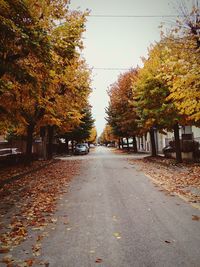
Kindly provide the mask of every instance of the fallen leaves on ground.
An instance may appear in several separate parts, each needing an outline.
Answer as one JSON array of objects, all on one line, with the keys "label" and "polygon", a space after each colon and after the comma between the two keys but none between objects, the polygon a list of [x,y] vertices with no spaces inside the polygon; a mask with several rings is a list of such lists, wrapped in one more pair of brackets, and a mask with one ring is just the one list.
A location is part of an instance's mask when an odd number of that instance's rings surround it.
[{"label": "fallen leaves on ground", "polygon": [[10,251],[9,247],[2,246],[0,249],[0,253],[2,254],[3,253],[8,253]]},{"label": "fallen leaves on ground", "polygon": [[[49,225],[55,226],[57,222],[57,218],[55,218],[56,204],[60,199],[62,194],[66,193],[66,188],[71,178],[78,173],[79,167],[79,161],[60,161],[56,163],[49,165],[38,171],[25,176],[20,179],[8,184],[4,185],[4,187],[0,189],[0,196],[1,200],[0,207],[0,217],[1,221],[0,236],[0,261],[15,266],[32,266],[34,261],[34,257],[38,257],[40,255],[41,245],[41,240],[49,234],[44,230]],[[9,251],[14,251],[27,239],[31,240],[32,244],[32,250],[24,254],[30,253],[33,257],[33,258],[24,259],[20,262],[12,258],[12,255],[6,255]],[[36,235],[36,239],[32,237]]]},{"label": "fallen leaves on ground", "polygon": [[1,166],[0,171],[0,183],[14,176],[19,175],[23,175],[23,174],[41,167],[44,165],[47,165],[52,163],[56,160],[41,160],[37,161],[33,161],[30,165],[25,166],[22,162],[22,164],[13,165],[9,166]]},{"label": "fallen leaves on ground", "polygon": [[142,171],[152,177],[156,183],[161,186],[166,190],[166,194],[173,196],[173,192],[183,196],[189,200],[187,201],[194,202],[200,202],[200,164],[190,163],[175,164],[175,160],[171,159],[167,159],[162,157],[146,157],[142,159],[131,159],[130,161],[139,165]]},{"label": "fallen leaves on ground", "polygon": [[34,262],[34,259],[29,259],[24,262],[29,266],[32,266]]}]

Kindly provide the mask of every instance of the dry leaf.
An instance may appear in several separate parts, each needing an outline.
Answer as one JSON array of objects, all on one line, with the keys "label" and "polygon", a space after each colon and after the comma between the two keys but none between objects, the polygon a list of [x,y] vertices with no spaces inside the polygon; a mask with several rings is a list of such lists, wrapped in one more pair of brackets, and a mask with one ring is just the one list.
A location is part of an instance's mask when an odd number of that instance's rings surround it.
[{"label": "dry leaf", "polygon": [[117,233],[112,234],[118,239],[122,239],[121,238],[120,234],[116,232]]},{"label": "dry leaf", "polygon": [[34,260],[32,259],[27,259],[29,260],[25,260],[25,261],[27,265],[28,266],[32,266],[34,262]]},{"label": "dry leaf", "polygon": [[0,250],[0,254],[4,253],[8,253],[10,251],[9,247],[1,247]]},{"label": "dry leaf", "polygon": [[[28,229],[38,231],[44,231],[47,225],[52,222],[56,223],[57,219],[52,217],[55,212],[57,201],[65,190],[63,190],[67,185],[74,174],[76,174],[80,164],[78,161],[74,162],[62,162],[60,161],[55,164],[50,165],[36,172],[31,173],[31,175],[24,175],[21,179],[13,181],[14,182],[5,185],[1,190],[0,195],[1,201],[0,205],[1,211],[0,217],[2,222],[4,219],[4,215],[9,213],[11,213],[5,224],[0,224],[1,230],[0,238],[1,240],[1,244],[0,253],[6,253],[13,249],[11,247],[20,245],[25,239],[30,239],[34,240],[31,235],[28,235]],[[6,177],[11,177],[14,172],[29,171],[36,167],[40,166],[42,162],[35,162],[29,167],[20,166],[20,171],[18,171],[18,166],[5,168],[5,173]],[[32,251],[38,256],[40,248]],[[42,240],[43,234],[38,236],[37,241]],[[0,169],[0,181],[4,176]],[[5,261],[9,262],[9,258],[4,258]],[[14,205],[15,209],[12,209]],[[67,224],[67,221],[63,222]],[[8,224],[10,228],[7,228]],[[28,254],[28,251],[24,252]]]},{"label": "dry leaf", "polygon": [[2,261],[3,263],[7,263],[7,264],[12,262],[12,255],[8,255],[4,257],[3,256]]},{"label": "dry leaf", "polygon": [[97,263],[101,263],[103,260],[101,258],[97,258],[95,262]]},{"label": "dry leaf", "polygon": [[197,221],[199,221],[200,219],[200,217],[196,215],[192,215],[192,220]]}]

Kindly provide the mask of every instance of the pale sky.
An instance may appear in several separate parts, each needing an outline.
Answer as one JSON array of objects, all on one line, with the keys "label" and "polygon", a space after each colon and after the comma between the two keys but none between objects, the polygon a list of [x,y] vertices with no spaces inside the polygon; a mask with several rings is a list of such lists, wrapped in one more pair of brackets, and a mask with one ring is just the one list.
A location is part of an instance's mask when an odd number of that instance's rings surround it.
[{"label": "pale sky", "polygon": [[[123,68],[127,69],[142,65],[141,57],[146,57],[149,45],[160,39],[160,31],[159,26],[164,20],[170,27],[170,22],[176,18],[156,17],[89,17],[86,26],[86,31],[84,35],[84,46],[83,55],[89,67],[93,67],[92,81],[92,87],[93,91],[90,98],[90,102],[93,107],[93,116],[96,121],[95,125],[100,136],[106,123],[105,119],[105,108],[108,104],[107,90],[110,84],[116,81],[119,74],[124,72]],[[177,10],[178,4],[183,0],[71,0],[71,8],[83,10],[89,9],[91,11],[90,15],[95,15],[146,16],[156,15],[161,16],[178,14]],[[121,70],[104,70],[95,68],[118,68]],[[191,4],[194,0],[184,0]]]}]

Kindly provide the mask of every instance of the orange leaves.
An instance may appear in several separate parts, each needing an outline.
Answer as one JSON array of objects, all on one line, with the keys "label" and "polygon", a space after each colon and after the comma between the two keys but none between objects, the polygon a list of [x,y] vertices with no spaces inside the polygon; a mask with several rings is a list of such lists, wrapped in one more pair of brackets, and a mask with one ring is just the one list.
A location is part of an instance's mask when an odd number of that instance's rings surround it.
[{"label": "orange leaves", "polygon": [[9,247],[5,246],[1,246],[3,247],[0,247],[0,254],[4,253],[8,253],[10,251]]},{"label": "orange leaves", "polygon": [[[5,20],[6,28],[8,32],[0,33],[4,36],[8,36],[2,44],[2,49],[6,51],[0,58],[6,67],[2,67],[1,80],[1,93],[0,98],[1,106],[6,115],[1,116],[1,123],[5,131],[12,128],[13,132],[17,135],[24,135],[27,125],[34,122],[36,130],[41,126],[52,125],[56,125],[62,130],[74,128],[73,126],[80,123],[80,110],[86,106],[91,89],[90,86],[90,72],[84,60],[80,55],[80,49],[82,49],[82,34],[85,29],[85,24],[87,12],[75,11],[69,10],[66,6],[67,0],[50,1],[43,0],[35,2],[27,1],[22,5],[16,2],[16,9],[12,5],[8,5],[9,11]],[[55,24],[56,20],[62,20],[62,25]],[[5,8],[0,1],[0,8]],[[17,31],[13,31],[12,27],[17,29]],[[16,10],[20,11],[16,14]]]},{"label": "orange leaves", "polygon": [[10,255],[6,255],[8,256],[4,256],[2,259],[2,262],[7,264],[7,266],[12,267],[13,266],[12,263],[12,256]]},{"label": "orange leaves", "polygon": [[192,220],[196,221],[200,221],[200,217],[196,215],[192,215]]},{"label": "orange leaves", "polygon": [[11,230],[8,236],[8,238],[11,238],[12,242],[16,245],[20,243],[20,242],[24,240],[27,235],[27,231],[26,227],[21,221],[15,220],[14,219],[14,223],[13,221],[10,226]]},{"label": "orange leaves", "polygon": [[[33,266],[35,257],[36,257],[40,256],[42,246],[41,242],[49,233],[45,231],[48,225],[55,225],[58,219],[53,215],[55,211],[57,201],[60,195],[65,192],[69,181],[78,170],[79,162],[66,161],[66,162],[57,161],[57,163],[49,165],[38,171],[23,177],[22,178],[4,186],[0,191],[1,202],[0,207],[1,220],[7,222],[1,225],[1,229],[0,240],[1,244],[0,249],[0,260],[8,264],[14,264],[17,260],[7,254],[11,251],[15,252],[15,249],[20,248],[25,240],[32,244],[31,248],[27,247],[25,255],[31,253],[34,257],[27,259],[19,259],[22,261],[16,266]],[[2,259],[1,255],[6,255]]]},{"label": "orange leaves", "polygon": [[[16,219],[16,216],[15,219],[10,223],[12,224],[8,225],[8,229],[10,229],[10,231],[8,231],[0,235],[0,239],[2,243],[3,244],[2,249],[7,247],[8,250],[10,250],[10,247],[18,245],[27,237],[27,230],[25,225],[20,221]],[[6,253],[5,251],[4,253]]]},{"label": "orange leaves", "polygon": [[34,261],[33,259],[29,259],[24,262],[26,263],[28,267],[33,265]]},{"label": "orange leaves", "polygon": [[[170,92],[168,99],[172,101],[179,112],[186,117],[187,121],[191,122],[195,124],[199,122],[200,118],[200,107],[199,103],[200,101],[199,84],[200,70],[199,66],[200,64],[199,49],[196,44],[196,38],[194,38],[194,32],[188,32],[192,26],[194,22],[192,22],[193,18],[189,14],[185,18],[183,17],[179,23],[181,26],[178,31],[178,34],[172,29],[171,35],[166,37],[162,40],[163,48],[162,46],[163,61],[162,68],[160,68],[160,77],[162,77],[169,86]],[[189,24],[184,28],[188,30],[182,32],[184,23]]]},{"label": "orange leaves", "polygon": [[93,127],[90,132],[90,136],[88,140],[88,141],[92,143],[95,142],[96,142],[97,135],[97,131],[95,127]]},{"label": "orange leaves", "polygon": [[106,125],[103,131],[103,132],[100,137],[102,143],[107,142],[111,142],[115,140],[116,138],[114,134],[113,133],[112,129],[110,125]]},{"label": "orange leaves", "polygon": [[106,111],[107,115],[108,115],[107,120],[113,131],[115,135],[120,136],[130,136],[134,134],[138,131],[138,125],[136,119],[136,115],[135,108],[132,102],[133,96],[133,89],[132,91],[133,84],[137,79],[138,73],[138,69],[131,69],[123,74],[119,75],[118,80],[109,87],[108,94],[110,99],[109,106]]}]

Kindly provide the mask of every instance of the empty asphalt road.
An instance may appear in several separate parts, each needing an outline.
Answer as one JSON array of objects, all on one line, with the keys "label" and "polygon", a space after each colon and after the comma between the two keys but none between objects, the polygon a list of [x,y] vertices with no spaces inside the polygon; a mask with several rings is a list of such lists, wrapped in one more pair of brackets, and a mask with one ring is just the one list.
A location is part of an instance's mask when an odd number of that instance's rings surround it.
[{"label": "empty asphalt road", "polygon": [[[122,267],[163,266],[176,267],[181,266],[196,267],[200,267],[200,221],[192,221],[192,215],[200,216],[200,211],[195,209],[185,202],[177,197],[172,197],[160,191],[152,183],[135,165],[129,163],[127,159],[133,157],[114,153],[111,149],[99,147],[86,156],[67,157],[63,160],[81,160],[81,170],[79,175],[72,180],[68,192],[63,197],[58,205],[57,217],[58,219],[55,230],[50,232],[49,237],[44,240],[42,247],[42,252],[43,260],[49,263],[49,267]],[[67,223],[63,223],[63,218],[66,218]]]}]

